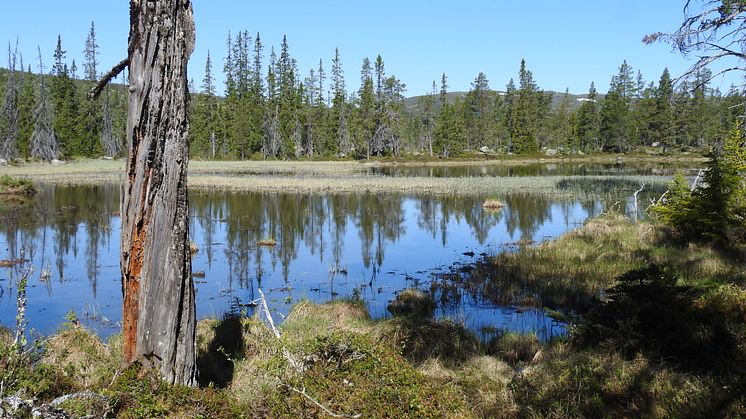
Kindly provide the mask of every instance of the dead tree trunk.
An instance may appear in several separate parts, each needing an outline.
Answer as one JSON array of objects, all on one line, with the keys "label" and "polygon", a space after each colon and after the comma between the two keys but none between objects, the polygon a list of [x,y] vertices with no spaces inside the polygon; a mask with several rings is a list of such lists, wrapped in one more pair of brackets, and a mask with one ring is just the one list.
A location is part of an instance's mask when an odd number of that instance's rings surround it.
[{"label": "dead tree trunk", "polygon": [[167,382],[194,385],[196,373],[195,334],[196,317],[194,285],[191,276],[191,259],[188,242],[188,202],[187,189],[188,137],[187,106],[188,98],[187,63],[194,46],[194,24],[190,0],[130,0],[129,67],[129,110],[127,124],[128,150],[126,176],[121,206],[122,221],[121,256],[122,284],[124,297],[123,312],[124,359],[129,363],[138,361],[147,367],[159,370]]}]

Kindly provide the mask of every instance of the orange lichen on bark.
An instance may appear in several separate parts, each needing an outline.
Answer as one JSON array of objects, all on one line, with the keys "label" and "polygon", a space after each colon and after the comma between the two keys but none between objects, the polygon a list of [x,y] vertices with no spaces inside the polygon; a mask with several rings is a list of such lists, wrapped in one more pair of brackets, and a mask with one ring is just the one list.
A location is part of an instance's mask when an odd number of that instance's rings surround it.
[{"label": "orange lichen on bark", "polygon": [[126,362],[131,363],[135,361],[136,348],[137,344],[137,331],[139,316],[139,305],[140,275],[143,264],[143,251],[146,234],[144,226],[138,226],[134,232],[129,254],[128,275],[123,279],[124,283],[123,322],[123,351]]}]

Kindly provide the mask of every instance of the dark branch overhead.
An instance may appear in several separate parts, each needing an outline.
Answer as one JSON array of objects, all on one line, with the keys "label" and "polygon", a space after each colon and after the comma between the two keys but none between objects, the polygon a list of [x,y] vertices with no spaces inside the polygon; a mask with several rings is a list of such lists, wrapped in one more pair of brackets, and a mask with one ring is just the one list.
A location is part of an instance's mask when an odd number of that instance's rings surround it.
[{"label": "dark branch overhead", "polygon": [[96,85],[89,91],[88,95],[89,99],[96,99],[100,94],[109,82],[120,74],[129,64],[129,58],[126,58],[121,61],[102,77]]}]

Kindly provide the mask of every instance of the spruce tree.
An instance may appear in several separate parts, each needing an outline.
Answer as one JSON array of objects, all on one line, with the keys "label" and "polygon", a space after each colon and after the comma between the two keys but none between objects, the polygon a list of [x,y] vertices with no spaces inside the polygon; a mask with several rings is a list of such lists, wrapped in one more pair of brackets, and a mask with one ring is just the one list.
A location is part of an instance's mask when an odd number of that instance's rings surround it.
[{"label": "spruce tree", "polygon": [[495,136],[495,129],[494,110],[495,102],[493,93],[490,89],[488,80],[485,74],[480,72],[472,83],[471,89],[468,93],[466,99],[467,112],[465,121],[468,128],[468,135],[466,145],[466,150],[475,149],[479,149],[484,146],[491,145]]},{"label": "spruce tree", "polygon": [[374,150],[373,140],[376,125],[375,116],[375,96],[372,70],[370,61],[367,57],[364,58],[361,70],[361,86],[358,92],[361,138],[366,158],[370,158]]},{"label": "spruce tree", "polygon": [[545,104],[543,92],[540,92],[533,78],[532,74],[526,67],[525,60],[522,60],[519,71],[519,87],[517,93],[514,111],[511,136],[513,147],[513,152],[517,154],[527,154],[536,153],[539,148],[539,129],[545,116],[544,109]]},{"label": "spruce tree", "polygon": [[59,158],[59,149],[57,137],[53,125],[54,116],[46,88],[44,70],[41,51],[38,47],[39,69],[39,81],[37,107],[34,114],[35,123],[33,132],[29,141],[30,155],[35,158],[42,160],[49,161]]},{"label": "spruce tree", "polygon": [[672,82],[667,67],[662,73],[655,96],[655,112],[651,118],[651,140],[659,143],[665,154],[674,144],[674,117],[671,104],[673,97],[673,93]]},{"label": "spruce tree", "polygon": [[[81,119],[78,142],[81,144],[78,148],[80,154],[88,157],[92,157],[99,154],[106,149],[106,145],[102,142],[104,138],[111,139],[112,135],[102,133],[102,129],[107,129],[110,127],[105,127],[103,120],[104,105],[99,98],[91,99],[86,98],[80,102],[81,112]],[[84,52],[84,60],[83,65],[85,86],[83,94],[95,86],[98,76],[97,72],[98,64],[98,46],[96,39],[95,25],[92,21],[86,40]],[[106,113],[112,110],[107,108]],[[73,75],[73,84],[75,78]]]},{"label": "spruce tree", "polygon": [[350,147],[349,132],[347,124],[347,108],[344,75],[338,47],[332,62],[332,72],[331,79],[333,91],[333,99],[332,103],[335,122],[336,140],[335,146],[329,148],[329,150],[334,150],[341,155],[348,155],[350,151]]}]

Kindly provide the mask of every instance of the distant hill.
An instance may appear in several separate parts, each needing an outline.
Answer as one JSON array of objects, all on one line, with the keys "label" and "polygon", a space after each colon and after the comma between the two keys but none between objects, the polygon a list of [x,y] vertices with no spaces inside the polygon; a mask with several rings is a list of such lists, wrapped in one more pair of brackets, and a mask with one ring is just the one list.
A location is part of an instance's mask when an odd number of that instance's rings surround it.
[{"label": "distant hill", "polygon": [[[424,97],[424,95],[410,97],[405,99],[405,104],[407,111],[413,112],[420,111],[420,98]],[[587,94],[574,94],[570,93],[570,109],[574,110],[580,107],[583,101],[587,99]],[[551,103],[552,109],[556,109],[560,104],[564,96],[564,92],[544,91],[547,93],[552,93],[552,101]],[[447,103],[454,103],[457,99],[464,100],[468,92],[449,92],[447,95]],[[436,107],[439,107],[439,97],[436,93]],[[497,91],[497,94],[504,95],[505,91]],[[604,95],[598,94],[598,99],[603,99]]]}]

